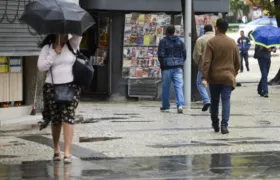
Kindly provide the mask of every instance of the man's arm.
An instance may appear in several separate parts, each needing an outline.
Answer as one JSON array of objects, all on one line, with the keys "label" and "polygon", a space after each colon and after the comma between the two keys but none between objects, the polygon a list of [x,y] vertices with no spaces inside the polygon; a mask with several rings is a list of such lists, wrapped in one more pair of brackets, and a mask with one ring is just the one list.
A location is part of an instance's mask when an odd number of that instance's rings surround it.
[{"label": "man's arm", "polygon": [[240,38],[237,39],[237,43],[239,46],[240,42]]},{"label": "man's arm", "polygon": [[202,78],[203,80],[207,80],[208,82],[209,71],[211,64],[213,56],[213,49],[210,44],[210,42],[208,42],[207,45],[206,50],[204,56],[204,61],[202,74]]},{"label": "man's arm", "polygon": [[181,40],[182,46],[182,54],[183,52],[184,62],[186,59],[186,47],[184,42],[182,41]]},{"label": "man's arm", "polygon": [[241,43],[240,42],[241,38],[238,38],[237,43],[237,45],[240,52],[242,50]]},{"label": "man's arm", "polygon": [[162,39],[159,44],[158,53],[158,59],[160,63],[161,67],[163,65],[163,61],[165,54],[164,47],[164,43]]},{"label": "man's arm", "polygon": [[199,65],[200,57],[201,59],[203,54],[201,46],[201,42],[202,41],[198,40],[197,41],[194,48],[193,57],[194,61],[196,65]]},{"label": "man's arm", "polygon": [[250,38],[247,37],[246,49],[248,52],[251,46],[251,42]]},{"label": "man's arm", "polygon": [[234,63],[235,75],[237,76],[240,69],[240,64],[241,66],[240,62],[240,58],[239,51],[237,47],[235,47],[235,51],[234,54],[235,52],[234,57]]}]

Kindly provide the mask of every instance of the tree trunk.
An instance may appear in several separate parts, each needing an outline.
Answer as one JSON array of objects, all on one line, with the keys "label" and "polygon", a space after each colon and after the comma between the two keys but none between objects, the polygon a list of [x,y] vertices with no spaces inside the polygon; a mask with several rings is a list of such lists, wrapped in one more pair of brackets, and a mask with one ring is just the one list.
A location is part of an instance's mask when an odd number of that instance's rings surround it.
[{"label": "tree trunk", "polygon": [[[280,27],[280,0],[274,0],[275,9],[276,15],[276,19],[278,27]],[[280,83],[280,67],[279,70],[275,77],[269,82],[269,85],[279,85]]]},{"label": "tree trunk", "polygon": [[[201,100],[201,97],[197,89],[196,83],[196,79],[198,71],[198,68],[194,65],[196,64],[192,63],[192,72],[191,79],[192,77],[191,88],[191,95],[192,101],[197,101]],[[192,2],[192,52],[193,52],[196,41],[198,37],[197,38],[197,33],[195,19],[194,6]],[[185,28],[185,0],[181,0],[182,10],[183,10],[184,26]],[[192,61],[193,63],[193,58]]]}]

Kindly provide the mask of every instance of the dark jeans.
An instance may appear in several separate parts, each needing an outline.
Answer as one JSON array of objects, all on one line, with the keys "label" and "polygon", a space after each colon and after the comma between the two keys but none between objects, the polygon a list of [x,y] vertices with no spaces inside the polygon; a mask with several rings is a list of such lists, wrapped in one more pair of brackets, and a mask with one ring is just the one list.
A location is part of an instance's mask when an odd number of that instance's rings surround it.
[{"label": "dark jeans", "polygon": [[220,97],[222,101],[222,120],[221,125],[227,127],[230,116],[230,101],[232,89],[232,88],[233,87],[220,84],[210,84],[211,100],[211,119],[213,124],[215,124],[219,123],[219,109]]},{"label": "dark jeans", "polygon": [[258,61],[261,73],[261,77],[258,87],[258,92],[261,96],[262,95],[268,94],[268,76],[271,64],[271,59],[269,59],[259,58]]},{"label": "dark jeans", "polygon": [[249,65],[248,56],[248,52],[244,53],[241,52],[240,54],[241,64],[241,69],[239,70],[243,71],[244,67],[243,69],[243,58],[245,60],[245,64],[248,71],[249,69]]}]

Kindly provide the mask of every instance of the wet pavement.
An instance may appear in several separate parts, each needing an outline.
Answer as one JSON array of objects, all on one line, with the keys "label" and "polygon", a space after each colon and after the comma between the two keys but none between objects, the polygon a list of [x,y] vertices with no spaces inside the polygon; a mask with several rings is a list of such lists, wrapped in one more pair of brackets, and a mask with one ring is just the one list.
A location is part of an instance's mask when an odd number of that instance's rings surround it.
[{"label": "wet pavement", "polygon": [[[40,179],[130,179],[162,179],[166,180],[189,179],[280,179],[280,123],[279,119],[280,111],[279,103],[280,97],[279,87],[270,87],[270,98],[260,98],[256,92],[256,84],[244,84],[233,92],[232,103],[232,114],[229,124],[230,134],[226,135],[219,133],[214,133],[211,127],[209,112],[201,112],[202,103],[198,102],[184,109],[184,114],[177,114],[174,102],[170,113],[160,113],[159,108],[159,102],[153,101],[118,103],[81,103],[78,110],[78,122],[75,126],[75,130],[72,149],[73,159],[73,164],[65,167],[63,163],[55,164],[51,161],[53,154],[50,127],[40,132],[37,125],[19,125],[0,128],[0,179]],[[62,152],[64,143],[61,137],[60,145]]]},{"label": "wet pavement", "polygon": [[280,179],[280,153],[274,152],[264,152],[260,153],[211,154],[197,155],[175,156],[153,157],[114,158],[108,159],[90,159],[86,160],[74,159],[72,165],[65,165],[61,162],[44,161],[22,162],[19,164],[6,165],[0,164],[0,179],[4,180],[29,179],[33,179],[48,180],[53,179],[78,180],[89,179],[100,180],[121,179],[119,180],[141,179],[180,180],[189,180],[193,179],[204,180],[231,179]]}]

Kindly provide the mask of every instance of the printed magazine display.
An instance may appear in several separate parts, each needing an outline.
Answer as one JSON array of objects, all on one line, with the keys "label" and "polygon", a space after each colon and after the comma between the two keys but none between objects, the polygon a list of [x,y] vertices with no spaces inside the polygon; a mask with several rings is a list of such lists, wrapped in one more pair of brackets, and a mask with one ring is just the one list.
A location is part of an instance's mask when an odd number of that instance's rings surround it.
[{"label": "printed magazine display", "polygon": [[[171,15],[161,14],[143,14],[133,13],[126,15],[124,35],[123,63],[123,77],[130,78],[160,78],[161,74],[160,67],[157,55],[158,45],[160,40],[164,37],[165,31],[165,27],[170,24],[171,19]],[[180,27],[177,33],[180,33]]]}]

